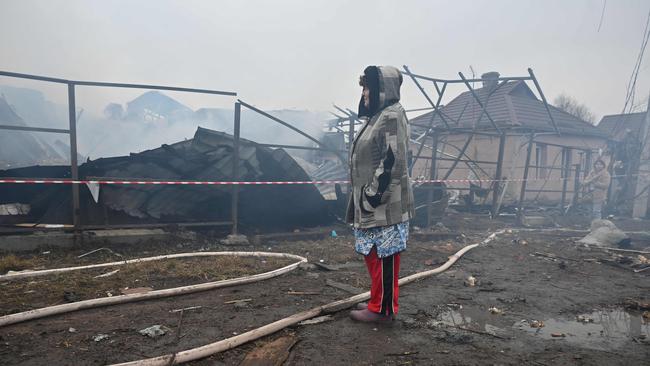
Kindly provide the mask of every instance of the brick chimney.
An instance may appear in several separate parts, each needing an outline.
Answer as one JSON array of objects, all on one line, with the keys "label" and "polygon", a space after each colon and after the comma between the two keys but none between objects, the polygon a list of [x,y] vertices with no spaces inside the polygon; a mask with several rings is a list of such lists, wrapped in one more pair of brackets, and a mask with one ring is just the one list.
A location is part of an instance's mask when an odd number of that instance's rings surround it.
[{"label": "brick chimney", "polygon": [[500,76],[499,72],[493,71],[492,72],[488,72],[481,75],[481,77],[483,80],[483,88],[484,88],[489,91],[493,90],[498,84],[498,79]]}]

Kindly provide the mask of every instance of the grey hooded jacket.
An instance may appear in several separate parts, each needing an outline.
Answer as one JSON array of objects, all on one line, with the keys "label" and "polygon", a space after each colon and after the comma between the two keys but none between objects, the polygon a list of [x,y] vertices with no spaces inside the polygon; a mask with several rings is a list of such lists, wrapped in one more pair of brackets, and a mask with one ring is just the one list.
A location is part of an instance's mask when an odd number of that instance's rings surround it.
[{"label": "grey hooded jacket", "polygon": [[350,156],[350,175],[352,183],[352,191],[349,195],[346,218],[346,222],[351,223],[356,228],[368,228],[393,225],[411,219],[414,214],[413,194],[408,173],[408,153],[409,130],[407,117],[403,108],[399,102],[400,94],[401,75],[396,68],[389,66],[377,66],[378,105],[374,108],[377,112],[364,124],[354,141]]}]

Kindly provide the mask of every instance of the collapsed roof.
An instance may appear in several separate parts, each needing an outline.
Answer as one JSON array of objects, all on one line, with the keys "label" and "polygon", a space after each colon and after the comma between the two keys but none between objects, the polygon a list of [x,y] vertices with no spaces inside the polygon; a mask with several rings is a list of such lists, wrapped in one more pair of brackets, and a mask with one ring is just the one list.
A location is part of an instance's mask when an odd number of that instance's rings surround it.
[{"label": "collapsed roof", "polygon": [[[195,222],[229,221],[231,214],[231,185],[101,185],[97,204],[87,188],[81,188],[82,224],[88,225],[138,223]],[[232,181],[232,167],[233,136],[228,134],[199,127],[192,139],[130,155],[90,161],[80,166],[79,173],[81,179],[105,178],[132,179],[220,181]],[[334,219],[328,212],[327,203],[314,185],[241,185],[239,197],[240,226],[281,229],[328,224]],[[240,139],[239,181],[307,181],[311,178],[284,150],[266,148],[246,139]],[[42,222],[62,223],[71,221],[71,194],[68,186],[48,186],[16,185],[0,192],[0,203],[30,203],[35,220]],[[0,171],[0,176],[56,178],[69,177],[69,167],[33,167]]]}]

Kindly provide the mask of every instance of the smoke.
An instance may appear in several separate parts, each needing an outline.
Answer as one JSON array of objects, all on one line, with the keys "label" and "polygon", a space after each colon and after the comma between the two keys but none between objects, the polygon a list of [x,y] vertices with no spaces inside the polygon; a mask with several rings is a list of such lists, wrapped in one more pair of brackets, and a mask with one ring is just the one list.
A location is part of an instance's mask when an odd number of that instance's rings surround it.
[{"label": "smoke", "polygon": [[[234,110],[226,108],[201,108],[194,110],[159,92],[147,92],[124,105],[113,102],[108,104],[102,112],[95,112],[84,109],[83,103],[78,103],[77,139],[78,153],[85,158],[94,159],[127,155],[193,138],[197,128],[201,127],[232,134],[234,129]],[[54,125],[62,127],[67,124],[67,106],[53,104],[45,99],[39,91],[23,88],[8,88],[0,86],[0,90],[5,92],[10,91],[12,104],[17,114],[22,116],[28,126],[37,126],[33,121],[39,121],[38,126],[47,127]],[[241,137],[258,143],[305,146],[314,146],[314,143],[305,137],[251,110],[242,107],[241,124]],[[328,117],[327,113],[284,109],[267,112],[319,140],[323,134],[325,121]],[[68,147],[69,139],[66,135],[34,134],[47,144],[65,151]],[[303,156],[304,151],[292,149],[288,150],[291,155]]]}]

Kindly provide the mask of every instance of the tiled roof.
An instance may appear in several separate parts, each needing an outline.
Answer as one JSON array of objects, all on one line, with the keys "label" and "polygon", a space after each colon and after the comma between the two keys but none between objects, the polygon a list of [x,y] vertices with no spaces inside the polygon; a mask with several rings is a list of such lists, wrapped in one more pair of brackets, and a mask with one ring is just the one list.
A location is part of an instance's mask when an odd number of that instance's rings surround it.
[{"label": "tiled roof", "polygon": [[[498,127],[502,129],[526,129],[536,131],[554,131],[552,123],[542,101],[538,99],[524,81],[511,81],[501,85],[490,94],[486,88],[475,89],[475,92]],[[481,108],[469,91],[459,95],[446,105],[440,108],[451,128],[463,128],[470,129],[474,127],[482,112]],[[604,133],[589,123],[550,105],[551,113],[561,133],[606,137]],[[434,120],[434,126],[444,128],[444,123],[437,113],[432,111],[411,120],[411,124],[428,126],[432,117]],[[478,125],[478,130],[489,130],[493,128],[487,117],[483,115]],[[423,129],[414,125],[413,130],[417,133]]]},{"label": "tiled roof", "polygon": [[628,129],[634,134],[638,135],[641,131],[640,130],[643,122],[646,116],[646,112],[640,112],[637,113],[609,115],[603,117],[597,126],[597,128],[604,132],[611,138],[615,140],[620,140]]}]

